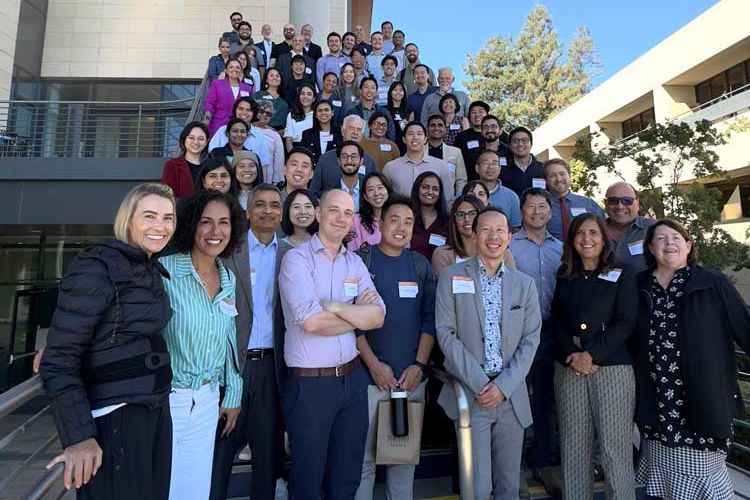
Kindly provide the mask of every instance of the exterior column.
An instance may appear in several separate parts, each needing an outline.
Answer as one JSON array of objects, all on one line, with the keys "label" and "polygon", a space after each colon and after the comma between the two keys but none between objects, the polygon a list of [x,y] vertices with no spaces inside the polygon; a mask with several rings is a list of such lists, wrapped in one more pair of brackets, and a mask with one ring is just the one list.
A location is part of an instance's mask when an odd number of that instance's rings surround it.
[{"label": "exterior column", "polygon": [[324,55],[327,51],[326,38],[331,26],[331,0],[290,0],[290,22],[294,24],[297,32],[300,32],[301,26],[305,24],[311,24],[313,27],[313,41],[322,47]]}]

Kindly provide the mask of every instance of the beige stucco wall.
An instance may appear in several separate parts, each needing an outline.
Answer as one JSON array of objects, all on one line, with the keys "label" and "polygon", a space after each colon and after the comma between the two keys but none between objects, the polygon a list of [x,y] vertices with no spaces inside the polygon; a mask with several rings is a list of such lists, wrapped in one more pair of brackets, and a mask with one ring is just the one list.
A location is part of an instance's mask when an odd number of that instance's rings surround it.
[{"label": "beige stucco wall", "polygon": [[[2,16],[0,16],[0,100],[9,100],[13,68],[14,57],[20,9],[20,0],[3,0]],[[0,129],[4,126],[4,118],[0,118]]]},{"label": "beige stucco wall", "polygon": [[[260,29],[265,22],[272,26],[276,41],[282,40],[282,26],[290,19],[290,3],[298,0],[50,0],[49,4],[42,72],[42,77],[197,79],[204,75],[208,58],[218,52],[216,47],[219,36],[230,28],[229,15],[232,11],[239,11],[252,24],[254,39],[261,40]],[[330,26],[315,26],[315,38],[325,35],[331,26],[340,29],[345,25],[346,0],[329,0]]]}]

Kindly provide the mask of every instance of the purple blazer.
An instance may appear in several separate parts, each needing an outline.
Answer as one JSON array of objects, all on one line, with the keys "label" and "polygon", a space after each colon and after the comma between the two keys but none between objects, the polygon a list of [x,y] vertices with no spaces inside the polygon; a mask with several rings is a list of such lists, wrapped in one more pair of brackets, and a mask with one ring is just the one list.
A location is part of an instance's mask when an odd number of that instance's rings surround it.
[{"label": "purple blazer", "polygon": [[204,111],[213,113],[209,126],[209,137],[212,137],[216,130],[227,123],[231,117],[233,105],[241,96],[252,96],[253,92],[253,86],[240,81],[239,86],[240,90],[236,99],[234,96],[228,79],[217,79],[211,83],[204,102]]}]

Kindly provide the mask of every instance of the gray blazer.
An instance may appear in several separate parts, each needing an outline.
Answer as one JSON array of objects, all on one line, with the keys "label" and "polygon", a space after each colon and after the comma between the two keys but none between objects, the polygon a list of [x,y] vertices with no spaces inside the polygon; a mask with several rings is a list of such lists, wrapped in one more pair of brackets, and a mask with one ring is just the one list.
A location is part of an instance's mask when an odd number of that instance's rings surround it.
[{"label": "gray blazer", "polygon": [[[483,368],[485,357],[484,330],[485,315],[477,256],[470,260],[449,266],[442,273],[439,280],[436,299],[436,328],[438,342],[445,355],[445,365],[447,372],[458,379],[464,387],[469,398],[473,398],[490,381]],[[541,316],[535,284],[532,278],[506,266],[502,278],[501,346],[503,357],[503,369],[500,375],[493,381],[511,403],[518,419],[523,427],[531,425],[532,419],[525,379],[531,367],[540,338]],[[452,386],[445,383],[438,401],[450,418],[457,419],[456,397]],[[474,280],[475,294],[453,294],[453,276],[468,276]]]},{"label": "gray blazer", "polygon": [[[240,248],[230,256],[221,260],[225,266],[233,271],[236,277],[236,289],[235,300],[238,313],[235,319],[236,327],[236,337],[239,354],[240,374],[244,369],[249,339],[252,326],[253,314],[253,304],[252,289],[250,279],[250,272],[249,251],[247,243],[247,237],[244,237]],[[277,279],[273,279],[274,286],[272,303],[274,330],[274,351],[277,379],[280,385],[286,372],[283,354],[283,329],[280,335],[277,327],[279,322],[284,325],[278,298],[279,294],[277,283]],[[283,256],[282,242],[277,239],[276,270],[277,277],[281,260]]]}]

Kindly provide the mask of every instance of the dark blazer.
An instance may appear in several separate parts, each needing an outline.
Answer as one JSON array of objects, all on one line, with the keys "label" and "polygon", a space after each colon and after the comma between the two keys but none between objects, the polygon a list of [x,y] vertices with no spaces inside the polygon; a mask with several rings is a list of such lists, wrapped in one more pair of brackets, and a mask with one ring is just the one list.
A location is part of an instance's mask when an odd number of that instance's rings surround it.
[{"label": "dark blazer", "polygon": [[[336,188],[340,188],[341,182],[341,171],[335,151],[326,151],[319,159],[314,171],[313,177],[308,188],[319,197],[326,189]],[[369,154],[365,153],[364,163],[365,167],[365,173],[377,172],[374,160]],[[364,174],[359,174],[360,180],[364,178]]]},{"label": "dark blazer", "polygon": [[[288,82],[293,78],[292,74],[291,61],[293,56],[291,52],[288,52],[279,56],[274,66],[281,74],[284,82]],[[314,60],[310,57],[303,54],[303,58],[305,61],[306,67],[305,72],[307,77],[311,79],[314,84],[316,76],[316,65]]]},{"label": "dark blazer", "polygon": [[[734,341],[746,352],[750,352],[750,312],[734,286],[722,274],[693,265],[689,281],[685,284],[683,304],[677,311],[679,318],[679,330],[676,340],[681,351],[681,373],[686,394],[684,412],[688,427],[700,435],[724,439],[732,436],[732,416],[744,414],[743,401],[738,388],[737,362],[734,351]],[[637,277],[638,299],[638,313],[633,341],[636,382],[636,422],[640,425],[658,423],[655,388],[650,376],[648,347],[653,298],[651,291],[651,271],[640,272]]]},{"label": "dark blazer", "polygon": [[[270,63],[271,55],[270,51],[267,53],[262,39],[261,41],[255,44],[256,50],[256,54],[259,61],[259,64],[267,68]],[[271,41],[271,52],[275,46],[275,42]],[[263,64],[260,64],[261,59]]]},{"label": "dark blazer", "polygon": [[[239,372],[243,372],[246,359],[248,343],[252,327],[253,309],[252,287],[250,280],[250,272],[249,251],[247,243],[247,237],[244,237],[240,248],[230,256],[221,260],[225,266],[233,271],[236,277],[236,307],[239,314],[235,317],[237,346],[239,354]],[[279,320],[283,326],[283,316],[278,298],[279,294],[276,278],[274,281],[273,297],[272,302],[274,330],[274,357],[277,382],[280,388],[286,374],[286,367],[284,363],[283,349],[283,330],[281,335],[278,334],[277,324]],[[276,276],[284,253],[281,253],[282,242],[278,240],[276,259]]]},{"label": "dark blazer", "polygon": [[[304,131],[301,138],[300,145],[310,149],[313,154],[313,166],[317,165],[318,160],[322,154],[320,150],[320,130],[312,128]],[[335,151],[343,141],[340,131],[337,127],[332,127],[332,140],[327,143],[326,150],[325,152],[331,151]]]},{"label": "dark blazer", "polygon": [[[570,279],[558,278],[552,305],[550,324],[558,343],[558,361],[563,365],[568,355],[575,352],[587,351],[592,357],[595,364],[599,366],[632,364],[632,359],[628,344],[628,340],[634,329],[637,310],[637,293],[634,274],[624,269],[616,282],[608,281],[596,274],[588,278],[581,276]],[[580,336],[583,349],[576,347],[572,336]]]},{"label": "dark blazer", "polygon": [[305,47],[303,49],[304,54],[307,55],[315,61],[322,57],[322,48],[316,44],[311,42],[309,48]]}]

